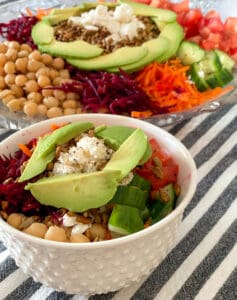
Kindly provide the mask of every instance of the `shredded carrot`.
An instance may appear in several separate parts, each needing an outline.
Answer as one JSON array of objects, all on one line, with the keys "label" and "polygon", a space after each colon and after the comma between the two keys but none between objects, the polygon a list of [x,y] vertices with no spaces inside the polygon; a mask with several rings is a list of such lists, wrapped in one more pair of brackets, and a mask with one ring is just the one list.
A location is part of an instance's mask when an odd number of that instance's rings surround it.
[{"label": "shredded carrot", "polygon": [[46,16],[50,13],[51,9],[52,8],[38,8],[36,11],[36,13],[34,13],[30,10],[31,9],[27,7],[26,9],[25,9],[28,16],[34,16],[40,20],[45,16]]},{"label": "shredded carrot", "polygon": [[[183,111],[199,105],[205,102],[212,100],[225,94],[234,89],[230,86],[223,88],[219,87],[202,92],[197,89],[196,85],[189,80],[187,73],[189,66],[184,66],[178,58],[164,63],[153,62],[140,71],[135,79],[140,87],[149,97],[154,110],[158,109],[162,109],[168,112],[174,112]],[[139,117],[139,113],[133,112],[134,117]]]},{"label": "shredded carrot", "polygon": [[148,110],[144,111],[132,111],[131,113],[131,117],[136,118],[143,118],[150,117],[152,115],[152,111]]},{"label": "shredded carrot", "polygon": [[31,151],[26,145],[22,144],[18,144],[18,146],[23,153],[29,157],[31,157],[32,153]]},{"label": "shredded carrot", "polygon": [[62,127],[68,124],[66,121],[65,123],[57,124],[51,124],[51,126],[50,126],[52,131],[53,131]]}]

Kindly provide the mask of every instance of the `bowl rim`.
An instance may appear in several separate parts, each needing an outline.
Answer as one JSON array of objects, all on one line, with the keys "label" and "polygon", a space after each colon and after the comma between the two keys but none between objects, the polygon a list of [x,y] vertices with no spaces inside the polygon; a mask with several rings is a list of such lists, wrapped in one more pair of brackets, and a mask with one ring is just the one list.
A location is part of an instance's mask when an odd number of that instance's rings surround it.
[{"label": "bowl rim", "polygon": [[77,121],[93,121],[93,119],[101,118],[101,121],[108,119],[114,119],[122,121],[126,121],[131,124],[125,126],[138,126],[145,131],[144,127],[149,129],[150,131],[155,130],[164,135],[178,145],[178,149],[186,156],[189,161],[190,171],[192,175],[187,192],[179,205],[168,215],[158,222],[149,227],[135,233],[114,239],[92,243],[69,243],[47,240],[27,234],[13,227],[0,217],[0,227],[5,228],[8,232],[11,231],[17,238],[26,240],[26,241],[38,244],[42,246],[49,246],[55,248],[84,250],[114,247],[115,246],[124,244],[138,239],[145,235],[148,235],[167,225],[169,223],[179,215],[183,213],[184,209],[188,205],[192,198],[196,189],[197,183],[197,169],[193,158],[187,148],[174,136],[165,130],[164,129],[140,119],[134,119],[130,117],[117,115],[97,113],[95,114],[91,113],[89,114],[63,116],[51,119],[44,120],[26,127],[14,133],[0,143],[1,146],[7,143],[20,133],[23,134],[38,127],[42,124],[47,126],[60,122],[68,121],[72,122]]}]

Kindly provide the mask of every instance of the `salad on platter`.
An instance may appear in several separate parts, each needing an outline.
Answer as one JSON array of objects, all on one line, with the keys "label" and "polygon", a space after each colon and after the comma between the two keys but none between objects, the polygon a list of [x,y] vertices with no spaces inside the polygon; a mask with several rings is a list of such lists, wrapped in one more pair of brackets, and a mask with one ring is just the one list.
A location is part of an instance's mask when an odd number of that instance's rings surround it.
[{"label": "salad on platter", "polygon": [[90,122],[74,122],[72,123],[52,125],[52,130],[31,140],[28,144],[19,144],[19,150],[9,157],[3,156],[0,159],[0,212],[3,219],[17,229],[39,238],[53,241],[79,243],[103,241],[131,234],[150,226],[168,215],[175,207],[181,189],[177,182],[177,178],[179,170],[178,165],[169,153],[153,139],[149,139],[142,129],[125,126],[95,126]]},{"label": "salad on platter", "polygon": [[237,33],[236,29],[237,19],[229,17],[224,23],[217,12],[213,11],[203,14],[199,8],[190,8],[188,0],[175,3],[165,0],[158,0],[135,2],[128,0],[120,0],[116,2],[90,2],[63,8],[39,9],[33,12],[28,7],[19,17],[8,22],[0,24],[0,35],[5,39],[0,45],[0,97],[5,108],[14,114],[20,112],[31,118],[52,118],[57,116],[91,112],[95,113],[99,112],[126,115],[137,118],[150,118],[154,116],[176,114],[188,111],[228,94],[235,89],[230,84],[233,79],[235,66],[237,59]]}]

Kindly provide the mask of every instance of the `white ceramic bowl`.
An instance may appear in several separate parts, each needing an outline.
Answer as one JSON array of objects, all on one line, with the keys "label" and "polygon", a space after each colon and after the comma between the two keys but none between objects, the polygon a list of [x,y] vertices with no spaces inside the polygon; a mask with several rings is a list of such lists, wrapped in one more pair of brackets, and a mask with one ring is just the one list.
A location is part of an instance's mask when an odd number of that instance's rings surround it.
[{"label": "white ceramic bowl", "polygon": [[64,291],[68,293],[78,293],[89,295],[118,290],[136,281],[153,270],[167,254],[173,244],[182,219],[183,211],[193,196],[196,186],[196,168],[193,160],[187,149],[174,137],[162,129],[143,121],[121,116],[98,114],[86,114],[82,115],[67,116],[40,122],[15,133],[0,144],[0,153],[7,155],[16,151],[18,143],[26,143],[32,138],[48,131],[52,123],[61,123],[67,121],[90,121],[97,125],[102,124],[141,127],[148,136],[156,139],[160,145],[168,150],[179,166],[178,182],[181,186],[181,193],[177,207],[173,212],[159,222],[146,229],[131,235],[117,239],[93,243],[78,244],[49,241],[33,237],[15,229],[0,218],[0,230],[3,242],[10,251],[10,255],[15,259],[17,265],[26,273],[32,276],[34,280],[42,283],[59,291]]}]

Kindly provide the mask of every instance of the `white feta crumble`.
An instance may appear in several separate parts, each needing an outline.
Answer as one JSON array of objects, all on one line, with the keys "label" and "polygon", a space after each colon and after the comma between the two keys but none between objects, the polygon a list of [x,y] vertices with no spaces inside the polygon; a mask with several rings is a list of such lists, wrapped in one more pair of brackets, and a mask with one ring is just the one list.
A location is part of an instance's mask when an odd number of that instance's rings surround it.
[{"label": "white feta crumble", "polygon": [[52,172],[55,176],[57,174],[62,175],[74,173],[88,173],[92,172],[99,171],[110,158],[114,151],[106,146],[103,140],[95,137],[91,137],[85,134],[77,143],[75,146],[70,147],[68,152],[60,152],[59,156],[57,160],[54,165]]},{"label": "white feta crumble", "polygon": [[71,235],[75,235],[79,233],[83,234],[81,233],[83,233],[92,226],[91,223],[87,224],[79,223],[75,225],[74,225],[71,232]]},{"label": "white feta crumble", "polygon": [[62,220],[63,226],[67,227],[71,227],[77,224],[78,224],[77,219],[77,217],[75,216],[70,216],[66,213],[65,215],[64,213]]},{"label": "white feta crumble", "polygon": [[80,25],[89,30],[98,30],[98,26],[105,27],[111,34],[106,39],[111,40],[115,43],[127,38],[131,40],[138,35],[138,29],[144,29],[145,27],[144,23],[139,20],[134,14],[132,7],[126,4],[121,4],[113,10],[109,10],[106,6],[102,5],[98,5],[95,9],[91,9],[90,11],[82,13],[80,16],[74,16],[69,18],[69,22],[71,22],[76,25]]},{"label": "white feta crumble", "polygon": [[135,175],[131,172],[129,172],[129,173],[125,178],[124,177],[120,183],[120,185],[128,185],[132,180],[134,176]]}]

